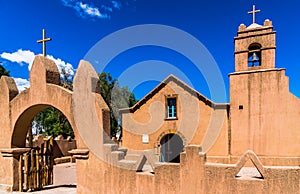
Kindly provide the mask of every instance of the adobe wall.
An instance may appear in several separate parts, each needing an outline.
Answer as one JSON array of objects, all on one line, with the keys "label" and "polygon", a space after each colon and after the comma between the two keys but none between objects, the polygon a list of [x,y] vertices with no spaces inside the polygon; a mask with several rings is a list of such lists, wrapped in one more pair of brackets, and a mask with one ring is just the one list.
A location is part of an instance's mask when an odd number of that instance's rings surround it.
[{"label": "adobe wall", "polygon": [[[2,149],[5,145],[10,144],[10,131],[6,129],[10,129],[9,114],[9,104],[10,100],[18,94],[18,91],[13,79],[5,76],[2,76],[0,80],[0,91],[1,89],[0,96],[1,102],[0,111],[0,128],[1,132],[0,139],[0,146]],[[12,166],[14,159],[10,158],[4,158],[1,154],[0,157],[0,181],[3,185],[7,185],[12,183],[13,181],[13,169],[11,168],[7,168],[8,166]]]},{"label": "adobe wall", "polygon": [[71,140],[65,139],[56,139],[54,140],[53,157],[56,158],[68,156],[70,156],[69,150],[70,151],[74,149],[77,149],[76,142],[76,140],[72,139]]},{"label": "adobe wall", "polygon": [[[269,69],[244,72],[237,72],[230,75],[230,86],[231,118],[232,154],[238,156],[245,152],[245,150],[252,149],[257,155],[266,156],[275,156],[282,157],[286,156],[295,157],[300,156],[300,127],[297,123],[300,117],[300,100],[289,92],[289,86],[288,77],[285,76],[285,69]],[[243,110],[238,107],[243,105]]]},{"label": "adobe wall", "polygon": [[[54,159],[57,158],[68,156],[70,156],[69,150],[70,151],[77,148],[76,141],[76,140],[71,138],[70,136],[65,139],[62,135],[60,135],[56,137],[53,142],[53,155]],[[41,148],[43,143],[44,145],[46,141],[44,140],[48,140],[48,137],[44,138],[42,134],[38,134],[33,136],[32,145],[33,147],[37,147]],[[30,142],[26,141],[26,147],[29,147],[29,143]]]},{"label": "adobe wall", "polygon": [[[162,88],[157,91],[153,91],[155,94],[144,103],[136,110],[132,112],[127,111],[122,113],[122,125],[123,129],[122,140],[122,146],[134,150],[141,150],[157,148],[163,136],[169,133],[177,133],[183,140],[185,145],[194,144],[203,145],[203,149],[207,151],[212,155],[227,155],[228,147],[228,135],[227,137],[228,123],[227,110],[225,105],[221,108],[216,108],[209,102],[202,99],[200,100],[196,92],[192,93],[187,89],[181,86],[175,81],[169,81]],[[166,119],[166,96],[177,96],[177,119]],[[142,143],[142,134],[149,134],[149,143]]]},{"label": "adobe wall", "polygon": [[[138,169],[138,163],[127,161],[123,159],[124,155],[116,146],[115,149],[108,149],[106,153],[107,159],[112,163],[107,163],[102,160],[92,153],[89,153],[89,160],[77,160],[78,174],[84,173],[83,176],[78,177],[77,182],[77,193],[145,193],[149,194],[162,193],[299,193],[299,177],[300,169],[298,166],[292,167],[273,167],[263,166],[257,156],[251,151],[246,152],[239,160],[236,164],[220,164],[207,162],[206,154],[201,151],[201,146],[191,145],[186,147],[185,152],[181,153],[181,160],[180,164],[172,163],[156,163],[154,169],[154,173],[144,172],[136,172]],[[242,168],[248,163],[246,162],[252,162],[256,167],[262,176],[262,178],[248,177],[246,173],[239,177],[236,176]],[[116,159],[116,153],[123,156]]]}]

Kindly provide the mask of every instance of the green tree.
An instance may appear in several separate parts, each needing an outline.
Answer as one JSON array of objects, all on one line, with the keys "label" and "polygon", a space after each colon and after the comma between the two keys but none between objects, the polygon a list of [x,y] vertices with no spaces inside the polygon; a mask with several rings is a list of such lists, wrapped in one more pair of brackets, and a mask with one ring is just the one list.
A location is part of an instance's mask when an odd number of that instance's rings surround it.
[{"label": "green tree", "polygon": [[36,115],[33,122],[33,126],[36,130],[37,134],[42,134],[47,136],[51,136],[55,137],[59,135],[63,135],[66,138],[68,136],[74,137],[74,134],[70,124],[65,116],[58,110],[52,107],[51,107],[42,111]]},{"label": "green tree", "polygon": [[10,76],[10,71],[7,71],[1,64],[0,62],[0,78],[3,76],[1,75]]},{"label": "green tree", "polygon": [[71,74],[64,68],[62,68],[60,74],[61,72],[61,83],[60,85],[65,88],[70,90],[73,91],[73,78]]},{"label": "green tree", "polygon": [[103,72],[99,74],[100,84],[100,92],[105,101],[109,107],[111,112],[110,118],[111,124],[111,136],[116,136],[116,134],[120,129],[121,116],[119,113],[119,109],[130,107],[134,105],[137,101],[134,95],[129,89],[126,85],[126,87],[120,87],[117,79],[112,77],[109,73]]}]

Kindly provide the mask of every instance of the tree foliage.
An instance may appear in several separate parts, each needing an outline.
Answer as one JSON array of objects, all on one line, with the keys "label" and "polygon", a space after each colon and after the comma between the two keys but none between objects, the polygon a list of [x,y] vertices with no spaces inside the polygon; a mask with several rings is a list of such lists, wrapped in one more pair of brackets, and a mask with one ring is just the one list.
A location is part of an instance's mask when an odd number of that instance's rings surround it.
[{"label": "tree foliage", "polygon": [[1,64],[0,62],[0,79],[3,75],[8,76],[10,76],[10,71],[6,70]]},{"label": "tree foliage", "polygon": [[38,113],[34,119],[33,124],[33,128],[36,130],[37,134],[42,134],[46,136],[51,136],[55,137],[59,135],[63,135],[66,138],[68,136],[74,137],[74,134],[70,124],[65,116],[59,110],[52,107],[42,110],[39,114]]},{"label": "tree foliage", "polygon": [[120,87],[119,84],[118,80],[114,78],[110,75],[110,73],[103,72],[99,74],[100,84],[100,92],[105,101],[109,107],[111,112],[110,118],[111,124],[111,136],[116,136],[116,133],[121,130],[120,121],[121,123],[121,116],[119,113],[119,109],[126,108],[133,106],[137,101],[135,98],[134,94],[131,92],[127,86],[123,87]]},{"label": "tree foliage", "polygon": [[65,88],[70,90],[73,91],[73,78],[71,74],[66,69],[62,68],[60,73],[61,75],[61,83],[60,85]]}]

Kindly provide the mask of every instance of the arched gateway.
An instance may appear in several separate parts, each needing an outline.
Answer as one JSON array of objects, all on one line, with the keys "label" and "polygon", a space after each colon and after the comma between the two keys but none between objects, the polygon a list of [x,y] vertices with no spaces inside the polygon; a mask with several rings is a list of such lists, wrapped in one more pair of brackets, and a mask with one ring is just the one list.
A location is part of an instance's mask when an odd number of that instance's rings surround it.
[{"label": "arched gateway", "polygon": [[[19,92],[13,79],[2,75],[0,82],[0,129],[1,133],[0,140],[0,147],[1,151],[0,162],[0,186],[5,185],[7,190],[19,190],[20,173],[19,170],[20,155],[29,150],[25,147],[26,141],[26,136],[33,119],[36,114],[49,107],[54,107],[63,113],[68,120],[74,132],[76,138],[78,150],[73,152],[77,156],[88,153],[87,148],[81,137],[75,124],[72,106],[72,98],[73,92],[59,86],[60,82],[60,75],[57,66],[53,61],[41,56],[37,56],[34,61],[30,73],[30,88],[20,93]],[[107,114],[109,108],[102,102],[98,102],[101,106],[97,106],[99,110],[99,118],[104,118],[103,114]],[[105,132],[109,134],[109,128],[104,128]],[[104,101],[100,98],[95,98],[99,101]]]}]

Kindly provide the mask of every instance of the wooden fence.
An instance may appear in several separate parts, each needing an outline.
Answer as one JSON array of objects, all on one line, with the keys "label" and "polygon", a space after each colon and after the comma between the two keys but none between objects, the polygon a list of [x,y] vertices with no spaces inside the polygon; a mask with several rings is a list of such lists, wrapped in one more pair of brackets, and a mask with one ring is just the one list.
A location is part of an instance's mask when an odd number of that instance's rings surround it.
[{"label": "wooden fence", "polygon": [[48,138],[45,142],[41,147],[33,148],[29,151],[21,155],[20,154],[19,173],[19,189],[22,193],[24,191],[29,191],[38,190],[45,186],[53,184],[53,166],[54,162],[53,155],[53,138]]}]

